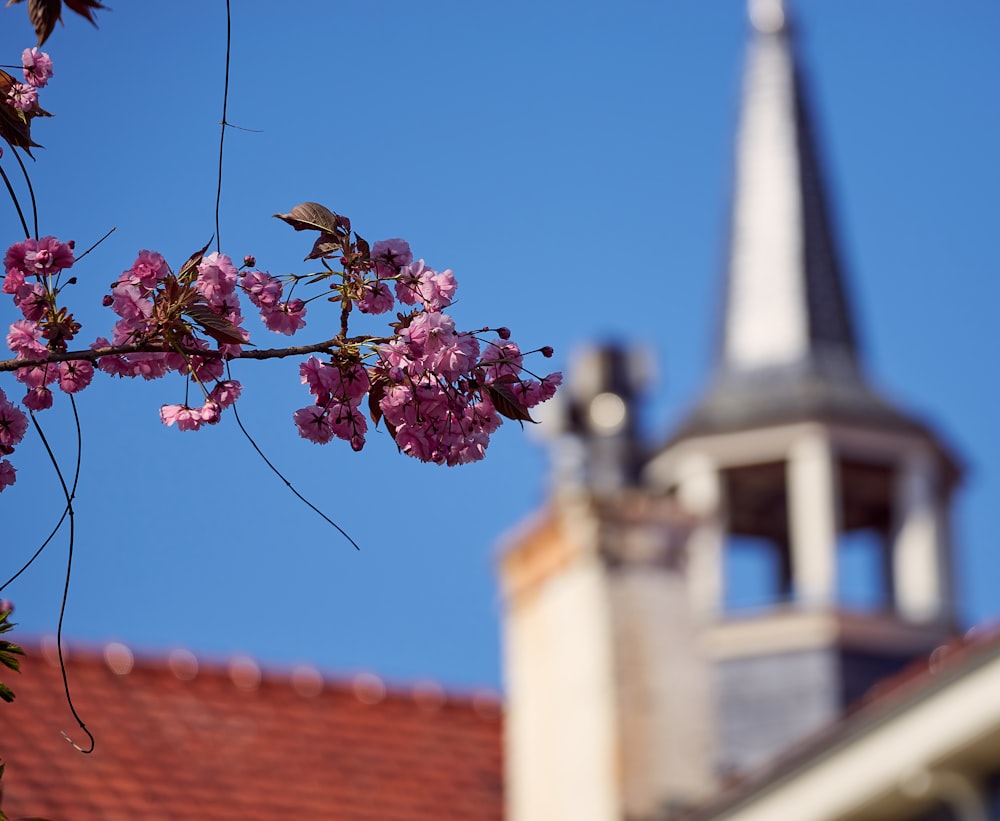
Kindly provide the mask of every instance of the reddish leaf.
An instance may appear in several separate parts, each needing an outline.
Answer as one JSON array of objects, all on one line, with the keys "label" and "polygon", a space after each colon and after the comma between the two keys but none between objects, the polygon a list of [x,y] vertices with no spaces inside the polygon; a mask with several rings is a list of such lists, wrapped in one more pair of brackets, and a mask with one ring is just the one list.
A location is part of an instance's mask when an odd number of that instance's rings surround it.
[{"label": "reddish leaf", "polygon": [[29,111],[23,112],[9,105],[2,104],[17,80],[6,72],[0,70],[0,136],[12,146],[23,148],[30,156],[30,147],[41,147],[32,140],[30,133],[30,124],[32,119],[37,116],[53,116],[35,103]]},{"label": "reddish leaf", "polygon": [[528,409],[520,402],[505,384],[493,383],[484,386],[497,412],[507,418],[521,422],[536,422],[530,416]]},{"label": "reddish leaf", "polygon": [[211,238],[202,248],[191,255],[181,268],[176,278],[181,282],[186,282],[192,273],[196,274],[196,269],[201,262],[205,253],[212,241]]},{"label": "reddish leaf", "polygon": [[183,313],[200,326],[205,333],[220,343],[247,344],[236,326],[227,319],[217,314],[206,305],[198,304],[187,307]]},{"label": "reddish leaf", "polygon": [[370,247],[368,242],[361,237],[355,234],[355,241],[357,250],[363,259],[367,261],[370,259]]},{"label": "reddish leaf", "polygon": [[298,231],[305,230],[317,230],[325,234],[344,235],[350,230],[350,223],[348,219],[334,213],[324,206],[314,202],[306,202],[296,206],[287,214],[275,214],[274,217],[281,219]]},{"label": "reddish leaf", "polygon": [[330,257],[341,251],[342,243],[338,237],[332,234],[323,232],[315,242],[312,250],[304,259],[306,260]]},{"label": "reddish leaf", "polygon": [[42,46],[53,31],[56,21],[60,19],[61,11],[61,0],[28,0],[28,13],[30,21],[36,32],[38,47]]},{"label": "reddish leaf", "polygon": [[[384,415],[379,403],[385,394],[387,384],[384,379],[378,379],[371,383],[368,396],[370,416],[376,429]],[[390,427],[387,420],[387,428]],[[394,437],[394,432],[390,431]]]},{"label": "reddish leaf", "polygon": [[93,10],[98,9],[108,9],[98,0],[65,0],[66,6],[79,15],[83,17],[97,27],[96,20],[93,15]]}]

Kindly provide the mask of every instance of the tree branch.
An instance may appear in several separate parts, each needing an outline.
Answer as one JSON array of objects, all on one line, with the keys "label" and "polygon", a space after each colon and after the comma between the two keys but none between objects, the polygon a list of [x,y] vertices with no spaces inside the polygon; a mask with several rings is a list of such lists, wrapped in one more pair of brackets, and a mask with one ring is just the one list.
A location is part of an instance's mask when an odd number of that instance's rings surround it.
[{"label": "tree branch", "polygon": [[[225,355],[218,350],[191,348],[165,348],[160,344],[140,344],[111,346],[67,352],[51,352],[46,359],[16,359],[0,360],[0,372],[10,372],[26,367],[72,361],[83,361],[96,362],[100,357],[140,353],[181,353],[206,359],[220,359]],[[244,350],[240,354],[225,358],[256,360],[278,359],[315,353],[331,353],[336,350],[363,345],[375,345],[388,342],[391,338],[363,336],[345,338],[340,336],[312,344],[280,348]]]}]

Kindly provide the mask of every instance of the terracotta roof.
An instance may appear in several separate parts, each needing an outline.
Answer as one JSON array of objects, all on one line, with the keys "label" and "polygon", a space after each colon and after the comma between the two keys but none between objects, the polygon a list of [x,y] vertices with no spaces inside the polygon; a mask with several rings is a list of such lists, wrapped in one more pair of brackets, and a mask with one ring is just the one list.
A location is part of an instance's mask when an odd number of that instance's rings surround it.
[{"label": "terracotta roof", "polygon": [[78,744],[86,740],[67,710],[52,641],[26,648],[22,674],[6,676],[18,696],[13,704],[0,704],[0,755],[7,763],[2,807],[12,819],[26,814],[64,821],[196,818],[205,821],[291,818],[412,821],[439,819],[502,819],[502,707],[496,696],[454,696],[431,684],[405,690],[388,689],[376,676],[363,674],[352,681],[331,681],[309,667],[276,673],[262,672],[249,658],[205,665],[185,650],[160,658],[135,658],[127,647],[116,643],[99,650],[70,649],[67,665],[76,707],[98,741],[92,755],[79,754],[59,734],[64,729]]}]

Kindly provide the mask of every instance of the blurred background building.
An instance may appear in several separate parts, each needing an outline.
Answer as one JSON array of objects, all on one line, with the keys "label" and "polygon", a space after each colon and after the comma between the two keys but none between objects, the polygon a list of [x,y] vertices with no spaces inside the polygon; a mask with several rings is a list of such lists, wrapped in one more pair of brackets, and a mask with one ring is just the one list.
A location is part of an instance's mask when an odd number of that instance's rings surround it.
[{"label": "blurred background building", "polygon": [[61,708],[62,684],[53,648],[42,646],[27,660],[15,707],[0,710],[5,754],[10,757],[4,810],[67,819],[165,818],[498,819],[513,821],[648,821],[730,819],[773,821],[981,821],[1000,819],[1000,636],[987,630],[958,635],[949,517],[963,462],[938,431],[884,397],[867,376],[796,48],[795,27],[779,0],[754,0],[736,146],[725,286],[713,372],[683,421],[658,444],[646,441],[639,422],[650,366],[643,352],[620,344],[583,350],[546,418],[552,461],[551,495],[542,509],[508,536],[499,569],[504,609],[506,700],[446,694],[431,684],[390,691],[374,676],[332,683],[310,668],[265,675],[248,659],[208,667],[186,653],[137,660],[124,645],[68,654],[81,712],[106,717],[94,758],[69,754],[40,718]]},{"label": "blurred background building", "polygon": [[[705,392],[663,444],[651,448],[636,436],[644,369],[638,352],[616,345],[584,351],[550,414],[554,471],[551,501],[511,542],[502,563],[506,618],[508,811],[512,819],[711,818],[809,819],[1000,819],[1000,676],[1000,644],[952,645],[957,625],[952,581],[951,502],[963,468],[946,441],[911,412],[888,401],[867,378],[824,183],[824,170],[794,47],[794,24],[778,1],[751,2],[752,27],[736,145],[724,300],[715,360]],[[942,672],[937,666],[956,646],[964,647]],[[886,684],[907,681],[906,696]]]}]

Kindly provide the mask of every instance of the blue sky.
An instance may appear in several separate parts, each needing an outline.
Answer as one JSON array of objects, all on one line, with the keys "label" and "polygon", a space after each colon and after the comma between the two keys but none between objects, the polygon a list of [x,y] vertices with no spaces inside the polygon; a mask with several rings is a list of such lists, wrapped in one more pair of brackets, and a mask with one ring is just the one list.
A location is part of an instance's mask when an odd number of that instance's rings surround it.
[{"label": "blue sky", "polygon": [[[469,327],[507,324],[524,346],[555,345],[557,367],[585,341],[612,338],[651,346],[660,370],[645,424],[651,439],[664,436],[708,374],[724,253],[733,132],[747,25],[739,0],[601,3],[299,2],[290,17],[274,3],[234,2],[230,122],[250,130],[227,134],[221,234],[224,250],[237,258],[251,252],[272,273],[299,271],[310,241],[270,216],[312,199],[349,216],[366,239],[403,236],[430,265],[453,268],[459,280],[458,322]],[[499,602],[493,573],[499,537],[543,502],[545,455],[514,425],[497,436],[485,464],[445,470],[399,457],[387,435],[373,435],[360,456],[335,443],[321,448],[297,438],[290,413],[309,402],[293,362],[240,365],[243,419],[281,470],[363,544],[360,554],[295,500],[263,466],[231,422],[191,435],[160,426],[158,405],[182,400],[178,379],[139,385],[101,378],[80,397],[85,457],[78,500],[76,562],[65,633],[76,642],[122,641],[147,653],[182,645],[211,657],[243,652],[275,665],[307,660],[335,673],[373,670],[393,681],[431,677],[453,686],[500,685]],[[1000,215],[998,5],[987,1],[809,0],[794,5],[840,238],[870,373],[889,395],[934,423],[969,466],[954,515],[962,611],[967,622],[1000,616],[997,497],[1000,486],[1000,437],[997,432],[1000,271],[995,240]],[[85,340],[106,332],[112,322],[99,297],[142,247],[161,251],[175,267],[212,235],[224,49],[224,3],[121,3],[99,15],[100,31],[71,14],[46,45],[57,72],[41,103],[58,117],[34,126],[41,149],[31,167],[43,231],[88,245],[115,224],[119,230],[76,270]],[[31,436],[16,452],[19,482],[0,497],[0,564],[12,570],[32,552],[59,513],[57,486],[39,443]],[[67,544],[60,538],[10,590],[24,636],[55,632]],[[12,62],[33,39],[21,7],[3,11],[2,62]],[[43,420],[66,466],[73,451],[68,406],[61,401]],[[13,209],[0,206],[0,223],[11,242],[18,234]],[[322,338],[323,319],[316,313],[307,330]],[[15,318],[8,304],[0,307],[0,325]]]}]

